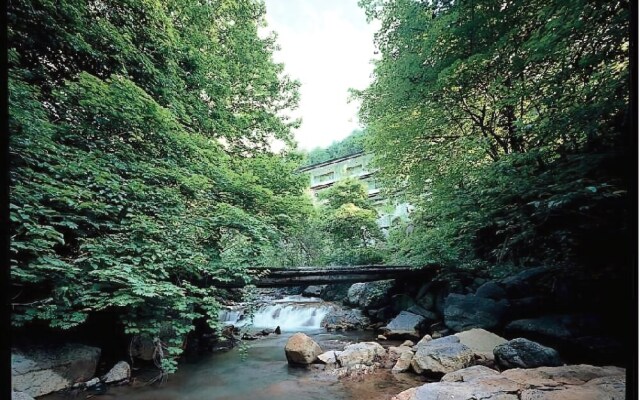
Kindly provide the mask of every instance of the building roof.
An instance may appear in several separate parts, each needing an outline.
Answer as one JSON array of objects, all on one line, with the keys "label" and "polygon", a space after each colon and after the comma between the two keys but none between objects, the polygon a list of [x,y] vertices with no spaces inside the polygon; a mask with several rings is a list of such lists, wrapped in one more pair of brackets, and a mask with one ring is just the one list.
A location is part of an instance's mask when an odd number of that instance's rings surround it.
[{"label": "building roof", "polygon": [[337,163],[364,155],[363,151],[355,153],[343,157],[337,158],[322,162],[313,164],[307,166],[301,167],[296,171],[301,172],[305,172],[317,168]]}]

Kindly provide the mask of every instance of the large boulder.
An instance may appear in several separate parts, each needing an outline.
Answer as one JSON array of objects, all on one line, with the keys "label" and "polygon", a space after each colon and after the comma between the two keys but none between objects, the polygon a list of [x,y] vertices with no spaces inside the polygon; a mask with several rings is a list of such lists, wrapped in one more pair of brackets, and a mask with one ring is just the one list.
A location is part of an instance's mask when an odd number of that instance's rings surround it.
[{"label": "large boulder", "polygon": [[307,365],[313,363],[320,354],[322,354],[322,350],[316,342],[304,333],[298,332],[290,337],[285,346],[285,354],[288,362],[292,365]]},{"label": "large boulder", "polygon": [[551,348],[543,346],[537,343],[524,338],[516,338],[498,346],[493,350],[495,359],[499,366],[505,369],[514,368],[534,368],[544,366],[561,366],[562,362],[557,351]]},{"label": "large boulder", "polygon": [[438,321],[440,319],[438,315],[434,312],[426,309],[418,305],[414,305],[410,307],[405,311],[415,314],[420,315],[424,317],[426,321],[430,323]]},{"label": "large boulder", "polygon": [[601,333],[604,325],[601,317],[595,314],[583,313],[578,314],[556,314],[546,315],[536,318],[521,319],[510,322],[504,329],[512,335],[530,336],[539,339],[545,339],[555,341],[562,341],[581,336]]},{"label": "large boulder", "polygon": [[450,294],[446,299],[444,313],[444,321],[446,326],[454,331],[458,332],[474,328],[480,328],[490,330],[500,326],[506,317],[510,306],[506,300],[497,301],[487,298],[480,297],[473,295]]},{"label": "large boulder", "polygon": [[347,345],[341,353],[337,355],[338,362],[341,367],[350,367],[358,365],[365,365],[370,366],[385,355],[385,349],[380,344],[373,342],[364,342],[348,345]]},{"label": "large boulder", "polygon": [[365,309],[370,309],[382,306],[389,298],[389,292],[395,282],[394,280],[384,280],[382,281],[378,281],[363,283],[354,283],[349,289],[347,295],[347,300],[348,304]]},{"label": "large boulder", "polygon": [[478,357],[490,360],[494,359],[493,349],[497,346],[506,343],[507,340],[491,332],[481,329],[476,328],[467,331],[456,333],[455,336],[459,339],[461,343],[470,348]]},{"label": "large boulder", "polygon": [[342,284],[331,284],[325,285],[325,289],[323,291],[321,296],[324,300],[331,301],[343,302],[347,296],[348,290],[352,284],[344,283]]},{"label": "large boulder", "polygon": [[426,384],[400,393],[393,400],[484,399],[491,400],[580,400],[584,399],[613,400],[621,400],[625,398],[625,370],[614,367],[596,367],[585,365],[559,367],[545,367],[525,370],[515,369],[505,371],[500,374],[487,368],[475,366],[443,376],[440,382]]},{"label": "large boulder", "polygon": [[78,344],[66,344],[56,348],[35,347],[27,349],[12,349],[12,387],[17,392],[23,392],[31,396],[36,397],[71,387],[76,383],[84,382],[93,377],[101,352],[99,348]]},{"label": "large boulder", "polygon": [[466,346],[460,343],[459,339],[453,335],[424,342],[416,345],[416,351],[411,362],[412,369],[419,374],[427,373],[431,374],[438,373],[444,374],[468,367],[473,363],[474,357],[473,351]]},{"label": "large boulder", "polygon": [[519,297],[534,296],[540,294],[544,289],[544,280],[552,271],[552,269],[547,267],[538,267],[534,268],[529,268],[507,277],[497,283],[506,291],[508,296],[513,297]]},{"label": "large boulder", "polygon": [[339,330],[345,331],[363,329],[371,323],[369,318],[360,310],[356,309],[347,310],[343,309],[334,309],[327,314],[321,321],[321,326],[330,331]]},{"label": "large boulder", "polygon": [[419,333],[420,327],[425,320],[423,316],[406,311],[403,311],[399,314],[384,327],[382,329],[386,338],[402,338],[407,337],[419,339],[420,335]]},{"label": "large boulder", "polygon": [[499,285],[496,282],[490,281],[481,285],[476,291],[475,295],[478,297],[487,298],[497,300],[503,299],[507,297],[507,292]]}]

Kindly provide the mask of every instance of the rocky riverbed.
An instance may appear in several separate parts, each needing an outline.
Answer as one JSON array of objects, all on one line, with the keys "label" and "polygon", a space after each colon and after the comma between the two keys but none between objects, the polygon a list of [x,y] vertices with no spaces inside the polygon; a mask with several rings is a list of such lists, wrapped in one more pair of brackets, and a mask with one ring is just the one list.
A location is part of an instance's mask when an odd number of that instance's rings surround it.
[{"label": "rocky riverbed", "polygon": [[311,370],[321,370],[327,375],[349,382],[371,381],[373,385],[384,375],[381,371],[390,371],[393,375],[418,376],[429,382],[410,388],[390,397],[382,393],[373,394],[369,399],[418,400],[450,399],[459,400],[491,399],[498,400],[527,400],[596,399],[621,400],[626,398],[626,372],[623,368],[612,366],[564,365],[559,355],[555,350],[523,338],[519,338],[508,341],[482,329],[476,329],[434,340],[427,334],[416,344],[408,340],[397,346],[385,346],[373,341],[345,345],[342,349],[325,351],[314,340],[303,333],[296,333],[285,344],[285,354],[290,365]]},{"label": "rocky riverbed", "polygon": [[[154,363],[155,345],[152,340],[134,337],[120,360],[102,348],[86,346],[91,341],[50,346],[19,347],[12,350],[13,387],[20,396],[40,396],[64,390],[50,399],[66,398],[85,391],[90,395],[118,393],[119,398],[183,398],[180,393],[192,393],[193,398],[205,398],[213,390],[241,400],[243,376],[297,398],[391,399],[426,398],[422,393],[452,389],[454,398],[474,387],[495,386],[500,394],[487,394],[488,398],[551,398],[561,392],[570,394],[588,390],[613,399],[624,389],[624,337],[603,305],[594,305],[594,299],[585,299],[585,289],[595,285],[577,284],[556,277],[553,268],[534,268],[500,279],[467,278],[449,282],[425,282],[382,281],[347,285],[325,285],[293,289],[286,292],[275,290],[258,293],[252,303],[229,303],[220,317],[226,327],[221,336],[201,328],[185,339],[186,349],[178,373],[161,386],[138,387],[158,374]],[[298,330],[309,335],[320,347],[310,346],[308,340],[295,339],[306,352],[296,356],[282,350]],[[188,376],[202,376],[201,369],[208,370],[213,359],[223,367],[213,369],[223,377],[230,370],[233,376],[220,381],[192,380]],[[239,363],[234,357],[242,354],[257,358],[258,364]],[[420,387],[426,383],[435,386],[401,394],[402,390]],[[270,371],[265,380],[253,375],[261,369]],[[548,376],[549,381],[541,386],[534,376]],[[188,388],[183,385],[203,385],[210,391]],[[527,370],[514,378],[512,370]],[[138,393],[153,393],[153,397],[138,397]],[[563,380],[565,375],[577,377],[575,381]],[[451,380],[459,370],[462,378]],[[262,398],[259,390],[251,398]]]}]

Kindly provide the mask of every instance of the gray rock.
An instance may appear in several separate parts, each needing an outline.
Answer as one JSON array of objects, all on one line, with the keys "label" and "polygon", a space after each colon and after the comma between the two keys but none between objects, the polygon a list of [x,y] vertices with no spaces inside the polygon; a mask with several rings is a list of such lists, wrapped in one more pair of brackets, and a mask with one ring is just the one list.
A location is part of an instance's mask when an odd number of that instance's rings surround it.
[{"label": "gray rock", "polygon": [[405,337],[420,338],[419,329],[425,318],[422,316],[405,311],[403,311],[398,315],[384,327],[382,328],[386,337],[390,338],[393,337]]},{"label": "gray rock", "polygon": [[506,298],[507,294],[505,290],[500,286],[496,282],[490,281],[481,285],[476,291],[475,295],[479,297],[488,298],[496,300],[500,300],[501,299]]},{"label": "gray rock", "polygon": [[424,344],[432,340],[433,339],[432,336],[427,334],[422,337],[414,347],[416,347]]},{"label": "gray rock", "polygon": [[458,332],[474,328],[480,328],[490,330],[499,327],[503,322],[509,309],[507,300],[496,301],[491,299],[469,295],[450,294],[446,300],[444,314],[444,321],[446,326],[454,331]]},{"label": "gray rock", "polygon": [[625,400],[625,369],[611,367],[595,367],[587,365],[574,365],[558,367],[544,367],[532,369],[514,369],[505,371],[500,374],[487,368],[475,366],[445,375],[440,382],[426,384],[416,388],[409,389],[392,398],[392,400],[466,400],[475,399],[498,400],[576,400],[588,399],[601,400]]},{"label": "gray rock", "polygon": [[289,338],[285,346],[285,354],[288,362],[292,365],[308,365],[315,361],[318,356],[323,353],[319,345],[304,333],[298,332]]},{"label": "gray rock", "polygon": [[74,383],[83,382],[93,377],[101,352],[99,348],[87,346],[80,344],[66,344],[60,347],[54,348],[36,347],[20,350],[12,349],[12,381],[13,389],[18,392],[24,392],[29,395],[35,397],[72,387]]},{"label": "gray rock", "polygon": [[120,361],[114,365],[109,372],[102,377],[102,381],[106,383],[115,383],[125,381],[129,379],[131,375],[131,370],[130,365],[124,361]]},{"label": "gray rock", "polygon": [[411,365],[414,371],[419,374],[428,373],[440,373],[444,374],[468,367],[472,364],[474,357],[473,351],[466,346],[460,343],[458,338],[454,336],[448,336],[446,337],[432,340],[416,346],[417,350],[412,359]]},{"label": "gray rock", "polygon": [[32,396],[24,392],[12,392],[12,395],[11,400],[35,400]]},{"label": "gray rock", "polygon": [[582,314],[560,314],[546,315],[541,317],[516,320],[509,323],[504,329],[512,335],[530,336],[542,339],[559,341],[570,339],[575,337],[591,335],[599,333],[604,325],[601,317],[593,314],[584,313]]},{"label": "gray rock", "polygon": [[499,375],[500,372],[482,365],[475,365],[470,367],[469,367],[456,371],[445,374],[441,379],[442,382],[468,382],[485,377]]},{"label": "gray rock", "polygon": [[370,366],[385,355],[385,350],[380,344],[373,342],[363,342],[354,344],[347,345],[341,353],[337,357],[339,363],[341,367],[350,367],[358,365],[363,365]]},{"label": "gray rock", "polygon": [[411,362],[413,358],[413,351],[405,351],[400,354],[396,363],[392,369],[392,373],[400,373],[405,372],[409,370],[411,366]]},{"label": "gray rock", "polygon": [[544,366],[561,366],[562,362],[559,355],[556,350],[541,345],[535,342],[522,338],[518,338],[509,341],[496,347],[493,352],[497,363],[503,368],[534,368]]},{"label": "gray rock", "polygon": [[306,287],[302,293],[302,296],[309,297],[321,297],[323,293],[323,292],[326,288],[326,285],[313,285]]},{"label": "gray rock", "polygon": [[363,283],[355,283],[348,289],[347,298],[348,304],[365,309],[369,309],[382,306],[389,298],[389,292],[395,282],[394,280],[386,280]]},{"label": "gray rock", "polygon": [[354,309],[349,310],[341,309],[336,309],[331,311],[325,316],[321,322],[321,326],[328,330],[354,330],[363,329],[371,323],[370,319],[360,310]]},{"label": "gray rock", "polygon": [[84,386],[87,387],[92,387],[100,383],[100,379],[96,377],[84,383]]},{"label": "gray rock", "polygon": [[440,319],[438,315],[435,312],[427,310],[424,308],[418,305],[414,305],[410,307],[405,311],[411,312],[411,313],[423,316],[427,321],[432,322],[438,321]]},{"label": "gray rock", "polygon": [[459,342],[470,348],[476,355],[489,360],[493,360],[494,356],[493,351],[496,346],[506,343],[507,340],[486,330],[477,328],[454,334],[461,341]]},{"label": "gray rock", "polygon": [[397,360],[400,356],[402,354],[406,352],[411,352],[413,355],[413,349],[410,347],[402,345],[403,346],[390,346],[388,349],[388,353],[389,359],[393,360],[393,361]]},{"label": "gray rock", "polygon": [[326,285],[325,289],[322,293],[321,297],[325,300],[330,301],[342,302],[346,299],[348,291],[352,284],[332,284]]},{"label": "gray rock", "polygon": [[320,361],[325,364],[335,364],[337,361],[337,357],[343,352],[339,351],[331,350],[333,351],[328,351],[321,354],[317,357],[319,361]]}]

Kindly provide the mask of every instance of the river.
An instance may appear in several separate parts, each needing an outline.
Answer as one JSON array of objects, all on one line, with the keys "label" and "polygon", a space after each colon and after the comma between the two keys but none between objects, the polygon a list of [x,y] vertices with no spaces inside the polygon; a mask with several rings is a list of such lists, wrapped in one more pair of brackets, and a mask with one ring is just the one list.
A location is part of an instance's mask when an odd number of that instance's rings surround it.
[{"label": "river", "polygon": [[[328,333],[320,328],[320,320],[335,306],[316,299],[306,299],[293,296],[259,307],[255,314],[252,326],[256,329],[281,327],[282,335],[273,334],[255,341],[245,342],[248,346],[245,356],[238,347],[228,351],[206,354],[184,360],[180,365],[178,372],[170,376],[165,383],[149,385],[115,386],[99,398],[108,399],[139,400],[172,400],[176,399],[193,400],[265,400],[284,399],[303,400],[328,399],[361,400],[389,399],[394,395],[407,388],[417,386],[421,383],[413,374],[392,374],[387,370],[380,370],[364,379],[339,379],[320,370],[289,367],[285,357],[284,348],[287,340],[295,332],[302,331],[309,335],[325,350],[342,349],[345,344],[360,341],[372,340],[373,332],[358,332]],[[242,326],[244,320],[237,321],[241,313],[230,309],[222,318]],[[43,398],[47,400],[70,399],[69,395],[59,394]]]}]

